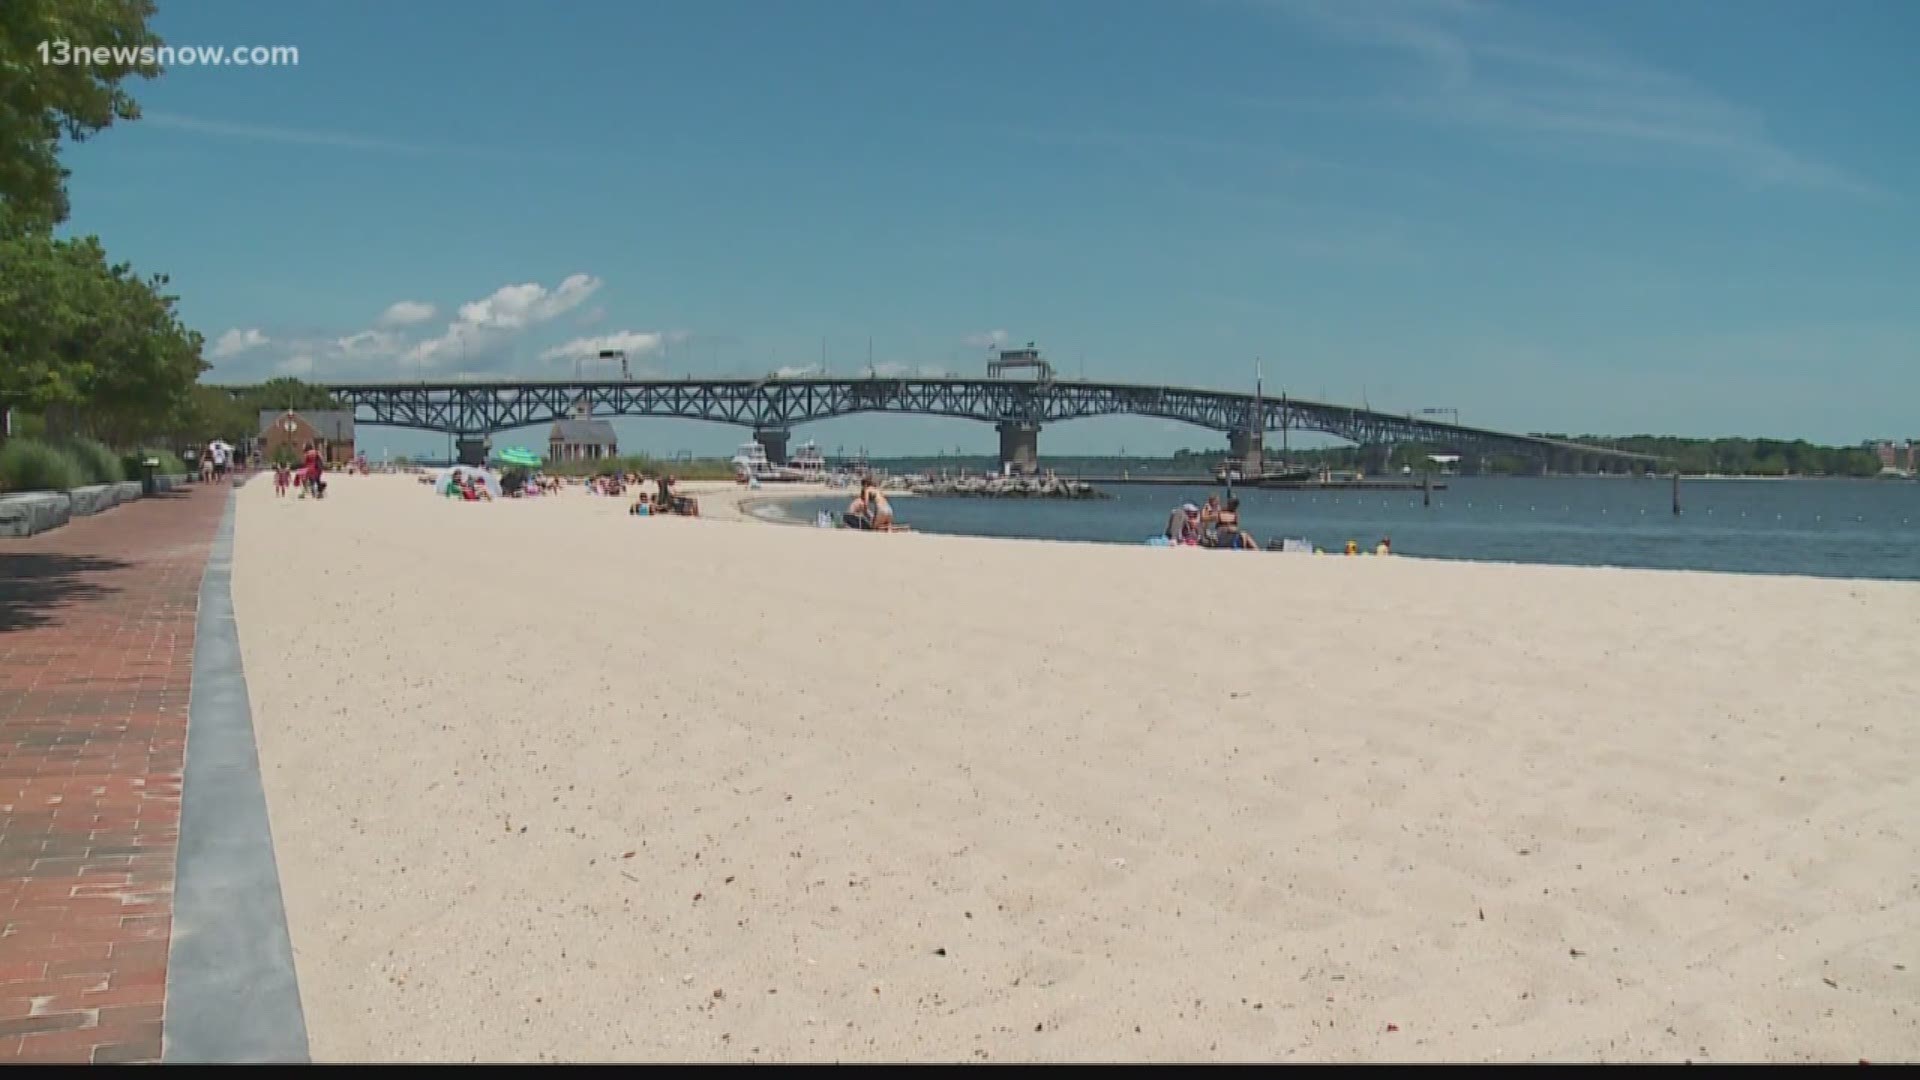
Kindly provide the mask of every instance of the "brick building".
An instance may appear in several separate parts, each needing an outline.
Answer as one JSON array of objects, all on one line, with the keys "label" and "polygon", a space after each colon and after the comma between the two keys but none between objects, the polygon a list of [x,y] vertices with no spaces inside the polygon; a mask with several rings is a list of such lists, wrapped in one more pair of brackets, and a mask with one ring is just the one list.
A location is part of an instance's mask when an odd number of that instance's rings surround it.
[{"label": "brick building", "polygon": [[308,443],[313,443],[325,461],[333,465],[346,465],[355,458],[355,424],[353,412],[347,410],[315,411],[284,411],[262,410],[260,417],[259,453],[264,462],[272,463],[278,457],[299,461]]}]

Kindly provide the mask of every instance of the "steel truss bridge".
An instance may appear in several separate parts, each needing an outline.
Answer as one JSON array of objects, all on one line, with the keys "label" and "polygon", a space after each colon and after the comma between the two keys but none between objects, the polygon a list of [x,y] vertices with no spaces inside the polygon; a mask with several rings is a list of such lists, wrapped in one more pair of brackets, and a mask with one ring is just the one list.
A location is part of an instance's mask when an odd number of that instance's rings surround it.
[{"label": "steel truss bridge", "polygon": [[795,425],[863,413],[895,413],[962,418],[996,424],[1001,434],[1001,460],[1025,468],[1034,467],[1041,425],[1088,417],[1130,415],[1169,419],[1227,433],[1235,456],[1259,455],[1265,432],[1312,430],[1380,451],[1399,443],[1417,443],[1450,451],[1467,461],[1497,455],[1522,456],[1553,472],[1636,471],[1658,468],[1659,458],[1605,447],[1439,422],[1425,417],[1280,397],[1183,387],[1052,379],[983,378],[771,377],[756,378],[691,378],[676,380],[530,380],[336,384],[323,386],[358,422],[442,432],[477,443],[492,433],[542,424],[587,413],[594,417],[655,417],[703,420],[750,428],[775,460],[783,460],[787,437]]}]

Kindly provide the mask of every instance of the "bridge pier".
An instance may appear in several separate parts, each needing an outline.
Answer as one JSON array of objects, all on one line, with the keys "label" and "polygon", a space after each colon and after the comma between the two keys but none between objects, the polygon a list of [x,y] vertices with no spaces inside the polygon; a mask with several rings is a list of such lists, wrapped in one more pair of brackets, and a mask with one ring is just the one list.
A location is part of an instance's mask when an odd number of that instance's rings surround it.
[{"label": "bridge pier", "polygon": [[457,460],[459,464],[469,466],[485,466],[490,440],[485,437],[478,438],[460,438],[456,440]]},{"label": "bridge pier", "polygon": [[1383,476],[1391,469],[1392,444],[1370,444],[1360,447],[1360,460],[1362,464],[1362,471],[1369,476]]},{"label": "bridge pier", "polygon": [[1240,471],[1243,477],[1253,477],[1261,474],[1264,468],[1263,431],[1242,429],[1231,431],[1229,439],[1229,455],[1232,462]]},{"label": "bridge pier", "polygon": [[1030,475],[1038,472],[1038,439],[1040,425],[1034,422],[1009,420],[999,423],[996,427],[1000,437],[999,459],[1004,470],[1019,475]]},{"label": "bridge pier", "polygon": [[784,465],[788,463],[788,444],[791,433],[788,429],[755,429],[754,440],[761,446],[770,462],[777,465]]}]

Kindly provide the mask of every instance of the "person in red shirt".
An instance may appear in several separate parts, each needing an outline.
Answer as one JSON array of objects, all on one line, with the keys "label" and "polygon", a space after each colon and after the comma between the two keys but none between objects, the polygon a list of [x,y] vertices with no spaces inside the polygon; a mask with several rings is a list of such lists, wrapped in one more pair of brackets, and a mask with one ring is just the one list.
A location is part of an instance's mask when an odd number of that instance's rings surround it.
[{"label": "person in red shirt", "polygon": [[324,482],[322,478],[324,467],[321,456],[313,444],[308,443],[303,456],[303,481],[310,491],[316,498],[324,495]]}]

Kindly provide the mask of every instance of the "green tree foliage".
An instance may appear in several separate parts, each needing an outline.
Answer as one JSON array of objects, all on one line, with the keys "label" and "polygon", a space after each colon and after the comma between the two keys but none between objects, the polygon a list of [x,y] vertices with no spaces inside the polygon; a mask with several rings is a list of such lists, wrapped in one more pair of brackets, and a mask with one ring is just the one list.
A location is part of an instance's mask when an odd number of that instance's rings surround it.
[{"label": "green tree foliage", "polygon": [[169,439],[177,445],[196,445],[217,437],[239,446],[261,435],[259,415],[263,412],[329,410],[341,407],[325,389],[290,378],[277,378],[256,386],[228,388],[198,384],[189,387],[184,405],[173,413],[165,430]]},{"label": "green tree foliage", "polygon": [[1792,441],[1742,438],[1694,439],[1669,436],[1636,435],[1622,438],[1584,435],[1570,437],[1573,441],[1616,448],[1625,451],[1658,456],[1684,474],[1703,475],[1874,477],[1880,470],[1879,462],[1872,452],[1862,447],[1827,447],[1800,440]]},{"label": "green tree foliage", "polygon": [[[122,447],[167,432],[194,409],[193,385],[207,366],[201,358],[202,337],[182,324],[164,276],[140,276],[125,264],[111,263],[97,237],[55,239],[52,229],[67,219],[66,176],[58,156],[63,141],[79,142],[120,120],[136,120],[140,110],[123,85],[130,79],[158,76],[158,65],[139,62],[138,51],[162,45],[147,23],[154,11],[152,0],[0,0],[0,407],[36,415],[47,436],[59,440],[88,435]],[[109,51],[84,63],[54,63],[61,48]]]},{"label": "green tree foliage", "polygon": [[334,398],[323,388],[282,376],[246,389],[241,398],[256,415],[259,409],[296,410],[328,410],[341,408]]},{"label": "green tree foliage", "polygon": [[[1661,458],[1660,472],[1675,468],[1687,475],[1870,477],[1878,473],[1881,465],[1872,453],[1864,448],[1821,446],[1804,441],[1732,438],[1706,439],[1645,435],[1626,437],[1548,433],[1545,437]],[[1352,470],[1366,467],[1367,458],[1357,446],[1293,450],[1288,456],[1292,463],[1317,469]],[[1426,456],[1448,449],[1409,443],[1394,446],[1389,460],[1392,473],[1410,466],[1416,473],[1431,466]],[[1493,474],[1533,474],[1539,471],[1539,461],[1520,455],[1494,455],[1486,459],[1484,471]],[[1173,456],[1174,471],[1206,472],[1226,454],[1221,450],[1181,450]],[[1268,446],[1269,460],[1277,459],[1278,447]]]},{"label": "green tree foliage", "polygon": [[0,240],[0,403],[45,416],[50,436],[93,435],[121,446],[160,431],[187,405],[193,384],[206,365],[201,358],[202,337],[181,323],[165,277],[142,278],[124,264],[110,264],[96,237],[54,241],[48,233],[23,233]]},{"label": "green tree foliage", "polygon": [[119,120],[137,120],[140,108],[121,84],[131,77],[152,78],[161,73],[157,64],[139,64],[137,53],[117,52],[105,64],[44,62],[41,43],[126,50],[160,46],[162,40],[147,27],[154,10],[153,0],[0,0],[0,232],[44,230],[67,219],[66,171],[57,158],[62,138],[78,143]]}]

